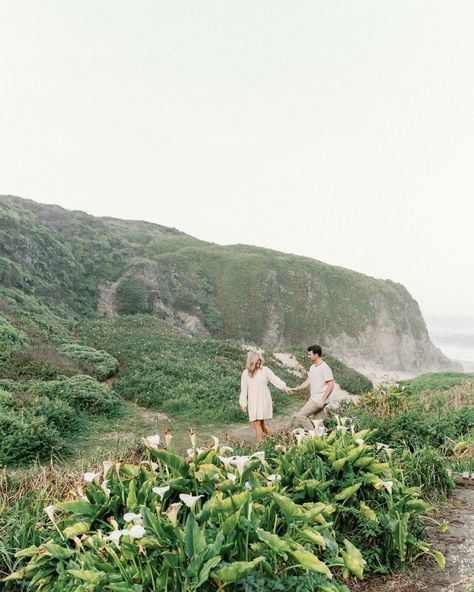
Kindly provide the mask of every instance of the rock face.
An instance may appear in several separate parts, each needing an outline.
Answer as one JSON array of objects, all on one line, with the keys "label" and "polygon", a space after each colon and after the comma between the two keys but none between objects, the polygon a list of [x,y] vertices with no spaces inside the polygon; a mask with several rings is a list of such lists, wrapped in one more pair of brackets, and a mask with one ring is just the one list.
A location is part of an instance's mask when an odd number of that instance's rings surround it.
[{"label": "rock face", "polygon": [[380,280],[311,259],[245,245],[220,246],[197,240],[177,230],[144,222],[95,217],[10,196],[0,196],[0,288],[14,300],[21,293],[52,312],[58,318],[73,322],[86,317],[141,313],[158,316],[188,334],[219,339],[234,339],[276,350],[319,343],[332,354],[354,367],[375,366],[390,370],[413,372],[450,369],[457,367],[431,343],[419,307],[404,287],[388,280]]}]

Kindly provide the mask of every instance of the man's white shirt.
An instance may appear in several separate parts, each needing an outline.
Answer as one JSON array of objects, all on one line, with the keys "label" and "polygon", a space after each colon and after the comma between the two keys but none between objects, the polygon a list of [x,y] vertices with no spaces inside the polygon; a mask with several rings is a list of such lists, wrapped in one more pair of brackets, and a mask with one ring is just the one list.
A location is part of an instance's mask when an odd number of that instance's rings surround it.
[{"label": "man's white shirt", "polygon": [[308,376],[310,383],[310,399],[319,403],[326,390],[328,381],[334,380],[332,371],[326,362],[322,361],[318,366],[312,364],[309,371]]}]

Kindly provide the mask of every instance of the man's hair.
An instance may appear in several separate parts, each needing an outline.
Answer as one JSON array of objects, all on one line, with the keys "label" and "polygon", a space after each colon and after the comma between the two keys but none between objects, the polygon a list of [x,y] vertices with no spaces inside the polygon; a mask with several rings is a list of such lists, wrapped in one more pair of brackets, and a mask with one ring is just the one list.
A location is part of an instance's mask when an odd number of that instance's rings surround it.
[{"label": "man's hair", "polygon": [[322,355],[322,349],[320,345],[312,345],[307,348],[308,353],[309,352],[311,351],[314,354],[316,354],[320,356]]}]

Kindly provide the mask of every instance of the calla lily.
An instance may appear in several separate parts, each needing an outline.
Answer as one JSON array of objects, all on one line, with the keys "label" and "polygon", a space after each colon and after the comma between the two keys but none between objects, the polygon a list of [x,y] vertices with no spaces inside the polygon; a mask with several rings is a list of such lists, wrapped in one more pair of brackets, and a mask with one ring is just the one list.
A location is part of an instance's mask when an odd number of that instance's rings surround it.
[{"label": "calla lily", "polygon": [[173,525],[176,526],[177,522],[177,515],[179,511],[183,504],[181,503],[172,503],[164,513],[168,518]]},{"label": "calla lily", "polygon": [[140,524],[134,524],[131,529],[126,529],[121,532],[123,533],[121,534],[130,536],[135,539],[140,539],[144,537],[146,533],[146,531],[144,527]]},{"label": "calla lily", "polygon": [[252,458],[256,458],[262,460],[266,459],[265,458],[265,452],[263,451],[258,451],[254,453],[249,457]]},{"label": "calla lily", "polygon": [[357,446],[362,446],[364,444],[364,440],[362,438],[358,438],[354,441],[359,445]]},{"label": "calla lily", "polygon": [[115,462],[113,461],[103,461],[103,467],[104,477],[108,472],[115,464]]},{"label": "calla lily", "polygon": [[244,485],[247,490],[252,490],[253,488],[253,487],[250,481],[247,481]]},{"label": "calla lily", "polygon": [[282,452],[286,452],[286,448],[285,446],[281,444],[278,444],[274,446],[274,450],[277,451]]},{"label": "calla lily", "polygon": [[131,512],[127,513],[123,516],[125,522],[130,523],[128,522],[133,522],[136,524],[141,522],[142,518],[141,514],[138,514]]},{"label": "calla lily", "polygon": [[249,462],[250,458],[249,456],[233,456],[228,459],[231,465],[232,465],[236,467],[240,475],[242,475],[245,465]]},{"label": "calla lily", "polygon": [[392,493],[393,481],[382,481],[378,483],[373,484],[376,489],[381,489],[382,487],[386,487],[385,488],[388,492],[390,494]]},{"label": "calla lily", "polygon": [[117,545],[119,544],[121,536],[122,536],[123,532],[122,530],[114,530],[106,537],[104,537],[104,540],[113,542]]},{"label": "calla lily", "polygon": [[272,475],[268,475],[267,478],[268,481],[273,482],[280,481],[281,479],[281,475],[277,474],[270,474]]},{"label": "calla lily", "polygon": [[154,435],[143,438],[144,445],[149,448],[158,449],[160,442],[160,436],[157,434],[158,435]]},{"label": "calla lily", "polygon": [[193,428],[188,428],[189,435],[190,437],[191,443],[194,449],[196,446],[196,434]]},{"label": "calla lily", "polygon": [[202,453],[205,450],[201,448],[195,448],[197,449],[192,448],[188,448],[190,449],[187,449],[187,456],[192,459],[193,458],[195,457],[195,452],[197,455]]},{"label": "calla lily", "polygon": [[107,485],[108,483],[109,482],[104,480],[101,485],[101,488],[108,498],[110,496],[111,490],[110,490]]},{"label": "calla lily", "polygon": [[316,429],[324,428],[324,420],[318,419],[320,420],[309,420],[313,423],[314,429],[318,430]]},{"label": "calla lily", "polygon": [[223,453],[230,452],[228,453],[233,453],[234,449],[232,447],[228,446],[223,446],[220,448],[220,452]]},{"label": "calla lily", "polygon": [[165,494],[170,488],[170,486],[165,486],[161,487],[155,487],[151,490],[161,498],[163,498]]},{"label": "calla lily", "polygon": [[235,483],[237,479],[236,475],[235,475],[231,473],[227,473],[227,478],[231,480],[234,484]]},{"label": "calla lily", "polygon": [[55,507],[54,505],[50,505],[44,508],[44,512],[47,514],[49,519],[53,522],[54,522],[54,517]]},{"label": "calla lily", "polygon": [[96,478],[100,476],[100,473],[88,472],[87,472],[83,474],[83,476],[84,480],[89,483],[93,482]]},{"label": "calla lily", "polygon": [[293,429],[292,434],[296,440],[298,446],[300,445],[304,438],[308,437],[309,433],[306,429],[298,428],[294,430]]},{"label": "calla lily", "polygon": [[219,460],[223,463],[227,471],[232,465],[231,459],[234,457],[228,457],[218,456]]},{"label": "calla lily", "polygon": [[193,511],[198,500],[204,496],[202,495],[194,496],[187,494],[180,493],[179,497],[184,504]]}]

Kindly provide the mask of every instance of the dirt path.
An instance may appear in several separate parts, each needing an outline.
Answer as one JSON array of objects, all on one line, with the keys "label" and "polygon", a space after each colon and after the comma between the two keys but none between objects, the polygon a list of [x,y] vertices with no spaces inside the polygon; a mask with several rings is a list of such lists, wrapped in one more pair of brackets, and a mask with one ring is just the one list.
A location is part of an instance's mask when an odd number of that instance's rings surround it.
[{"label": "dirt path", "polygon": [[457,487],[452,498],[452,506],[446,517],[450,528],[444,533],[440,533],[433,530],[430,531],[429,540],[446,556],[446,569],[442,572],[436,569],[430,570],[427,576],[427,584],[430,592],[461,592],[474,591],[474,487],[462,487]]}]

